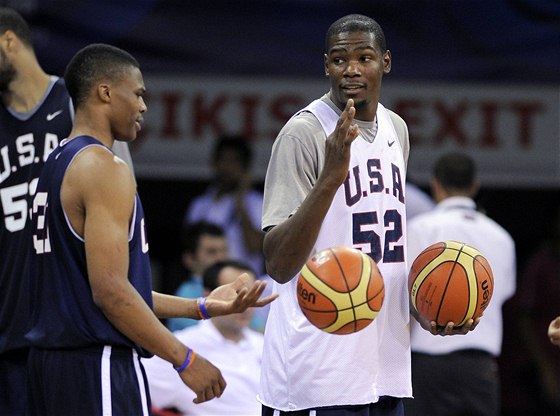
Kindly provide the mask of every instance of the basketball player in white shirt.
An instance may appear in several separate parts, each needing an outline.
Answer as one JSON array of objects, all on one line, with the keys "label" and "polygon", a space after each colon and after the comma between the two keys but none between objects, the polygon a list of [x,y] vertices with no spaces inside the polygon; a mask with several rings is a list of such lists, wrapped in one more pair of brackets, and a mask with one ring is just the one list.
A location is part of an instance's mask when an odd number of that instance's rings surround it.
[{"label": "basketball player in white shirt", "polygon": [[[326,35],[325,73],[330,81],[330,91],[293,116],[282,129],[274,144],[265,182],[262,226],[266,233],[263,247],[267,269],[274,282],[274,290],[281,295],[271,307],[266,325],[259,399],[263,405],[263,416],[292,415],[361,415],[392,416],[403,415],[402,398],[412,396],[411,383],[406,251],[405,180],[409,146],[407,126],[402,119],[379,103],[382,76],[391,70],[391,53],[386,47],[383,31],[375,21],[363,15],[350,15],[333,22]],[[307,258],[315,252],[336,245],[360,248],[377,262],[385,283],[384,305],[375,321],[360,332],[344,336],[325,333],[309,323],[299,308],[296,299],[296,277]],[[423,324],[435,333],[435,322]],[[444,332],[453,333],[448,325]]]}]

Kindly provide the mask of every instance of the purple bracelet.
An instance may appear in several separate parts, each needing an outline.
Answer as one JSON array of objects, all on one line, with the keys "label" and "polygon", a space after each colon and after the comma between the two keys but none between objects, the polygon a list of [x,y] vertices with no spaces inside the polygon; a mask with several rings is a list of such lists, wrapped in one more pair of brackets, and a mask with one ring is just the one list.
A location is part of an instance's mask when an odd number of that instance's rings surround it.
[{"label": "purple bracelet", "polygon": [[187,354],[184,362],[178,367],[174,367],[175,370],[179,373],[183,371],[184,369],[188,367],[191,362],[191,360],[193,357],[193,350],[187,347]]},{"label": "purple bracelet", "polygon": [[206,297],[202,297],[199,304],[200,311],[204,319],[209,319],[211,318],[206,309],[205,304],[207,298]]}]

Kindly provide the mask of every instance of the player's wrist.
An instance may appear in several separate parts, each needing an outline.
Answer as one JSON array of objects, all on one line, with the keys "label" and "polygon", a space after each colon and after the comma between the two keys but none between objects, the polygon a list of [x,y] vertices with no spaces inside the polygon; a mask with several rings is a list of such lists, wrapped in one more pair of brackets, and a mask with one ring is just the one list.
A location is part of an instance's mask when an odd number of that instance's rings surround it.
[{"label": "player's wrist", "polygon": [[174,366],[174,369],[179,373],[180,373],[191,366],[195,360],[196,356],[196,354],[192,349],[187,347],[187,352],[185,358],[185,359],[182,364],[178,366]]},{"label": "player's wrist", "polygon": [[211,318],[207,311],[206,304],[207,297],[199,297],[196,301],[197,309],[197,313],[201,321],[202,320],[206,320]]}]

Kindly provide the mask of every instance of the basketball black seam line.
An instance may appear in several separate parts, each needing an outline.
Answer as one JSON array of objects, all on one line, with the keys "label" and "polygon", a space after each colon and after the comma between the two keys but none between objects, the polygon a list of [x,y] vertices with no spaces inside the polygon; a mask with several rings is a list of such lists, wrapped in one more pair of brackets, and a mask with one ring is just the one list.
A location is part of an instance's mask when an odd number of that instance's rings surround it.
[{"label": "basketball black seam line", "polygon": [[[350,290],[347,278],[346,277],[344,269],[341,266],[341,264],[334,250],[330,249],[331,252],[336,261],[336,262],[341,273],[346,287],[346,291],[349,295],[351,307],[353,315],[353,324],[355,332],[357,328],[356,317],[357,319],[356,313],[354,309],[354,304],[352,298],[350,294]],[[360,257],[360,258],[362,265],[361,270],[363,273],[363,257]],[[338,311],[337,313],[337,320],[338,318]]]},{"label": "basketball black seam line", "polygon": [[459,257],[463,250],[464,244],[461,244],[461,246],[457,251],[458,253],[454,261],[453,266],[450,271],[445,287],[442,294],[436,315],[436,323],[437,323],[441,309],[444,298],[445,300],[445,295],[447,290],[456,265]]}]

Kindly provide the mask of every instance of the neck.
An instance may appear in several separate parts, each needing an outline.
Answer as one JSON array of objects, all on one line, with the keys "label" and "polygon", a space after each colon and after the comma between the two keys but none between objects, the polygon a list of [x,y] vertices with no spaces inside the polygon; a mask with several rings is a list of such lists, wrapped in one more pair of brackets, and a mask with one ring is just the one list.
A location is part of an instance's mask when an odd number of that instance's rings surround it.
[{"label": "neck", "polygon": [[99,114],[94,111],[90,111],[86,108],[76,111],[73,128],[69,136],[71,138],[84,135],[91,136],[98,140],[106,146],[112,149],[115,140],[109,127],[106,119],[97,115]]},{"label": "neck", "polygon": [[44,96],[50,83],[50,79],[49,75],[45,73],[36,61],[29,59],[17,69],[17,75],[10,85],[10,94],[3,97],[5,105],[17,112],[26,112],[30,111],[37,106]]}]

